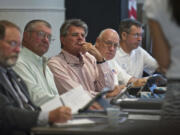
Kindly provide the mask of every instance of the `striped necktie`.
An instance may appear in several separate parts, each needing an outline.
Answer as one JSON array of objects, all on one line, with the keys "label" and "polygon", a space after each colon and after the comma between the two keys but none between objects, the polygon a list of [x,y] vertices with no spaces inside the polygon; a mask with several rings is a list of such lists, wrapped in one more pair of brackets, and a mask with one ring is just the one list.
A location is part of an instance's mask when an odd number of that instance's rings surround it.
[{"label": "striped necktie", "polygon": [[30,106],[28,99],[21,90],[16,81],[15,80],[14,73],[13,75],[12,70],[7,70],[7,76],[9,80],[9,82],[10,82],[12,87],[13,93],[17,93],[15,94],[18,99],[17,99],[22,109],[23,108],[24,108],[28,110],[35,110],[31,104]]}]

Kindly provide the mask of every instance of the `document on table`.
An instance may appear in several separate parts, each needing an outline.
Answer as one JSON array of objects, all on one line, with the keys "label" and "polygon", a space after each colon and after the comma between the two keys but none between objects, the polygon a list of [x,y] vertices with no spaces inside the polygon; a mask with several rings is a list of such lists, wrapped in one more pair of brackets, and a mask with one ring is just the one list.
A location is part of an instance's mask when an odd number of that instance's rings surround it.
[{"label": "document on table", "polygon": [[78,110],[82,108],[89,102],[93,99],[92,98],[88,92],[83,89],[81,85],[80,86],[68,91],[68,92],[65,93],[60,96],[57,96],[51,100],[47,102],[41,106],[41,109],[45,111],[49,111],[54,109],[60,106],[67,106],[71,108],[73,114],[79,113],[78,112]]},{"label": "document on table", "polygon": [[92,100],[92,98],[89,93],[85,90],[84,91],[81,85],[80,87],[78,87],[75,89],[65,93],[66,94],[61,95],[60,99],[63,103],[64,105],[68,106],[72,109],[72,113],[74,114],[79,112],[77,111],[82,108],[88,103]]},{"label": "document on table", "polygon": [[54,123],[53,126],[60,127],[69,127],[74,126],[72,127],[76,126],[80,126],[91,125],[95,124],[95,121],[92,120],[87,118],[82,118],[84,119],[76,119],[70,120],[66,123]]},{"label": "document on table", "polygon": [[50,111],[57,108],[61,106],[63,106],[63,105],[60,100],[60,96],[56,96],[56,97],[50,100],[42,105],[41,106],[41,110],[44,111]]}]

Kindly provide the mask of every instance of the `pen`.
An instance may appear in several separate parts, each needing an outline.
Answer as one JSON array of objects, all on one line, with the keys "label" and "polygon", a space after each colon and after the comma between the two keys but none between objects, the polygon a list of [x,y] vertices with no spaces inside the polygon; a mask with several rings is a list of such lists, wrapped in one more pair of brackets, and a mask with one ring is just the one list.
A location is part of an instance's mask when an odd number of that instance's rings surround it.
[{"label": "pen", "polygon": [[60,100],[63,106],[65,106],[65,104],[62,98],[60,96]]}]

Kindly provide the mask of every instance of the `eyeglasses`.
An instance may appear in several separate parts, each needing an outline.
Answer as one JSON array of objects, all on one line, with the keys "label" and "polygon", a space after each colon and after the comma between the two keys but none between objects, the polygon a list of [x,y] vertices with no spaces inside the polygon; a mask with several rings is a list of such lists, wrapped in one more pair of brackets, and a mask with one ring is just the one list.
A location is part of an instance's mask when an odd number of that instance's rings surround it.
[{"label": "eyeglasses", "polygon": [[32,32],[36,32],[39,38],[46,38],[47,36],[48,40],[48,41],[52,42],[53,41],[56,39],[53,39],[51,34],[47,34],[46,32],[40,31],[29,31]]},{"label": "eyeglasses", "polygon": [[84,38],[86,38],[86,34],[84,33],[71,33],[71,36],[76,37],[80,35]]},{"label": "eyeglasses", "polygon": [[118,43],[114,43],[111,41],[106,41],[102,39],[101,40],[107,45],[109,45],[107,47],[111,48],[112,47],[117,48],[119,45],[119,41]]},{"label": "eyeglasses", "polygon": [[137,38],[142,37],[145,35],[142,33],[129,33],[127,34],[133,36],[133,38]]},{"label": "eyeglasses", "polygon": [[17,47],[21,47],[20,43],[19,43],[16,41],[10,41],[2,40],[5,42],[9,45],[14,48]]}]

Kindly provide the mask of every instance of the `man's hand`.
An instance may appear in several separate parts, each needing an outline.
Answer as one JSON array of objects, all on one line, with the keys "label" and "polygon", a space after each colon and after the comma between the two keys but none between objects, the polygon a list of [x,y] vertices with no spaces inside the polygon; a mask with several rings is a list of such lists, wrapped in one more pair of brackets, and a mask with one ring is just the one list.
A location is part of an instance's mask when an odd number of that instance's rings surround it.
[{"label": "man's hand", "polygon": [[119,86],[115,86],[114,90],[109,92],[106,94],[106,98],[109,98],[117,96],[124,87],[125,89],[125,85],[117,85]]},{"label": "man's hand", "polygon": [[133,82],[133,87],[140,87],[145,85],[147,81],[148,78],[146,77],[142,78],[140,78]]},{"label": "man's hand", "polygon": [[99,103],[95,102],[88,108],[91,110],[103,110],[103,106],[102,108]]},{"label": "man's hand", "polygon": [[81,52],[84,53],[88,52],[95,57],[98,62],[100,62],[104,60],[104,59],[101,54],[101,53],[95,48],[96,47],[91,44],[92,43],[84,42],[81,49]]},{"label": "man's hand", "polygon": [[49,123],[61,122],[62,123],[67,122],[68,119],[69,121],[72,117],[71,109],[68,107],[62,106],[64,107],[60,107],[54,110],[50,111],[49,116]]}]

